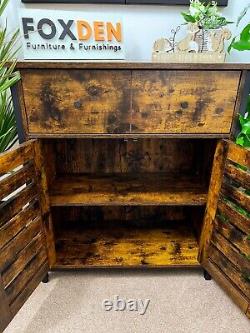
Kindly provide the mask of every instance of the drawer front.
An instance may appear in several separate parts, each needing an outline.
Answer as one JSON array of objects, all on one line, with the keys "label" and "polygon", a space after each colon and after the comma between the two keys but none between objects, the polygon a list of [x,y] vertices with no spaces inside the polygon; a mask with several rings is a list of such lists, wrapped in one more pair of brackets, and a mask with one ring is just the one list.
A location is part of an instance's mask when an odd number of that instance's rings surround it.
[{"label": "drawer front", "polygon": [[52,134],[61,134],[70,133],[74,134],[103,133],[127,133],[130,128],[130,84],[131,76],[130,71],[102,70],[54,70],[42,69],[40,70],[29,69],[21,71],[28,130],[29,134],[41,135]]},{"label": "drawer front", "polygon": [[157,71],[143,70],[132,72],[132,131],[135,133],[192,133],[196,134],[201,133],[230,133],[231,124],[235,106],[240,78],[240,71]]}]

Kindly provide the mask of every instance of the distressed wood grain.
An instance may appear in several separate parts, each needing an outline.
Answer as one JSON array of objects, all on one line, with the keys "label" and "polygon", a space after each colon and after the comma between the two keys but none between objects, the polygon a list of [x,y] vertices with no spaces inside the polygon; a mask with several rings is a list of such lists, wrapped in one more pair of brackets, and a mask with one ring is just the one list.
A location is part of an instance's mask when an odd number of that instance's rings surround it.
[{"label": "distressed wood grain", "polygon": [[234,202],[240,207],[244,208],[246,211],[250,211],[250,197],[245,191],[245,189],[240,188],[230,184],[228,182],[226,179],[224,179],[221,190],[221,195],[222,195],[226,198]]},{"label": "distressed wood grain", "polygon": [[250,283],[245,280],[243,275],[243,271],[238,271],[232,263],[219,251],[212,245],[209,249],[209,257],[224,273],[246,296],[250,301]]},{"label": "distressed wood grain", "polygon": [[224,200],[219,200],[218,207],[218,214],[223,216],[225,220],[229,222],[244,233],[248,234],[250,230],[250,219],[246,216],[236,210],[234,206],[232,206],[232,203],[223,201]]},{"label": "distressed wood grain", "polygon": [[44,159],[47,157],[42,155],[42,146],[40,141],[36,141],[33,146],[34,150],[34,161],[37,179],[38,188],[39,194],[41,212],[42,218],[42,223],[41,227],[45,235],[47,252],[49,264],[50,268],[54,264],[56,259],[54,235],[51,214],[50,209],[50,205],[48,189],[48,185],[45,166]]},{"label": "distressed wood grain", "polygon": [[0,183],[0,198],[4,199],[0,204],[0,306],[0,310],[4,305],[5,309],[1,312],[0,327],[4,329],[30,294],[45,275],[48,270],[48,261],[42,225],[42,220],[40,206],[40,198],[38,177],[35,167],[36,166],[35,149],[36,141],[29,141],[14,149],[0,155],[0,169],[2,173]]},{"label": "distressed wood grain", "polygon": [[238,250],[237,247],[235,247],[233,243],[229,242],[226,238],[219,233],[215,231],[214,230],[211,241],[213,245],[227,258],[229,258],[230,262],[237,268],[239,272],[244,273],[245,273],[250,276],[250,258],[249,258]]},{"label": "distressed wood grain", "polygon": [[1,273],[0,276],[0,315],[0,330],[2,333],[12,319],[12,315],[7,297],[6,293],[5,292],[2,280]]},{"label": "distressed wood grain", "polygon": [[44,241],[43,236],[40,232],[38,235],[34,237],[28,245],[22,249],[17,258],[2,274],[2,277],[5,288],[7,288],[16,277],[22,272],[26,269],[27,264],[37,256],[39,252],[44,252],[44,245],[43,247]]},{"label": "distressed wood grain", "polygon": [[42,247],[36,256],[35,256],[29,261],[25,267],[9,285],[8,284],[5,290],[6,290],[6,294],[9,300],[10,304],[14,301],[14,300],[22,291],[25,288],[35,275],[38,270],[39,272],[39,268],[44,265],[47,261],[47,257],[46,248]]},{"label": "distressed wood grain", "polygon": [[209,197],[214,198],[211,202],[208,198],[207,208],[204,221],[205,221],[202,235],[204,247],[199,258],[202,265],[219,283],[246,314],[250,303],[250,285],[248,279],[250,275],[250,263],[249,259],[250,249],[250,241],[249,237],[250,233],[249,202],[248,190],[249,166],[249,150],[243,148],[230,141],[224,141],[223,145],[227,148],[222,151],[218,160],[215,159],[215,163],[213,169],[219,172],[213,172],[210,186]]},{"label": "distressed wood grain", "polygon": [[179,223],[178,225],[172,226],[167,225],[161,228],[128,228],[119,226],[119,223],[114,223],[113,227],[87,228],[80,233],[77,229],[68,230],[59,234],[57,240],[57,249],[58,253],[56,267],[72,268],[95,267],[138,267],[143,266],[147,267],[176,266],[198,266],[197,258],[198,250],[198,245],[193,233],[189,226],[184,224]]},{"label": "distressed wood grain", "polygon": [[200,182],[199,179],[181,177],[173,179],[163,174],[143,174],[139,175],[129,174],[116,174],[94,175],[96,174],[82,175],[64,175],[57,178],[51,188],[50,201],[52,206],[77,205],[156,205],[205,205],[207,196],[206,189]]},{"label": "distressed wood grain", "polygon": [[14,238],[1,250],[0,263],[0,271],[4,271],[12,262],[14,262],[17,257],[19,252],[26,246],[30,243],[33,238],[39,233],[41,229],[40,226],[40,221],[38,216],[37,218],[28,225],[24,227],[24,229]]},{"label": "distressed wood grain", "polygon": [[34,140],[31,140],[21,145],[17,148],[0,154],[0,174],[8,173],[17,167],[30,161],[33,157],[33,152],[32,154],[33,147],[32,147]]},{"label": "distressed wood grain", "polygon": [[5,223],[9,221],[14,215],[20,212],[25,205],[32,201],[37,199],[38,197],[37,189],[36,184],[33,182],[17,193],[6,201],[3,201],[0,205],[1,216],[0,217],[0,226]]},{"label": "distressed wood grain", "polygon": [[36,202],[30,204],[22,210],[11,219],[5,224],[0,227],[0,249],[3,247],[12,239],[28,224],[33,220],[39,215],[39,208]]},{"label": "distressed wood grain", "polygon": [[26,68],[27,69],[71,69],[69,70],[76,69],[115,69],[155,69],[184,70],[182,69],[191,70],[202,70],[206,71],[217,70],[250,70],[250,63],[222,63],[218,64],[186,63],[161,63],[143,62],[133,61],[127,62],[111,61],[107,62],[99,61],[81,61],[19,61],[17,64],[17,68],[21,70]]},{"label": "distressed wood grain", "polygon": [[248,240],[247,235],[243,233],[238,229],[232,225],[227,221],[218,217],[214,219],[214,226],[219,233],[221,234],[227,239],[244,254],[247,256],[250,254],[250,240]]},{"label": "distressed wood grain", "polygon": [[217,146],[216,151],[214,158],[212,173],[210,183],[208,194],[206,209],[204,217],[203,226],[200,240],[199,249],[199,259],[201,263],[204,262],[207,256],[207,251],[209,247],[212,234],[213,230],[213,224],[217,209],[217,205],[219,198],[219,194],[223,178],[224,164],[226,159],[227,145],[226,141],[220,141]]},{"label": "distressed wood grain", "polygon": [[[163,173],[171,175],[175,178],[181,174],[200,177],[202,183],[205,178],[207,183],[212,162],[212,158],[215,150],[216,140],[204,140],[200,141],[192,139],[183,140],[177,139],[166,140],[162,139],[148,139],[129,140],[117,139],[113,140],[103,139],[58,139],[46,143],[46,145],[51,147],[52,153],[56,158],[55,162],[51,159],[44,160],[50,169],[53,162],[55,165],[53,174],[60,174],[71,173],[75,174],[82,173],[149,173]],[[49,178],[53,179],[53,175]]]},{"label": "distressed wood grain", "polygon": [[228,71],[213,71],[209,72],[203,71],[143,71],[132,71],[132,133],[199,133],[230,133],[231,126],[239,84],[240,76],[240,72]]},{"label": "distressed wood grain", "polygon": [[25,105],[26,109],[29,133],[126,133],[130,131],[130,84],[131,78],[130,71],[102,70],[85,71],[73,70],[69,71],[65,70],[56,70],[52,71],[46,70],[22,70],[22,77]]},{"label": "distressed wood grain", "polygon": [[223,272],[216,264],[209,260],[207,260],[204,265],[206,269],[220,286],[225,290],[226,290],[231,299],[237,304],[242,311],[246,314],[249,306],[249,300],[242,292]]},{"label": "distressed wood grain", "polygon": [[27,183],[29,183],[34,179],[35,173],[34,167],[32,163],[29,163],[25,165],[20,169],[12,173],[7,177],[0,181],[0,201],[2,200],[16,190]]},{"label": "distressed wood grain", "polygon": [[239,184],[244,188],[246,189],[250,189],[250,172],[247,171],[242,169],[238,166],[234,165],[231,163],[226,163],[225,172],[226,176],[237,182]]},{"label": "distressed wood grain", "polygon": [[14,316],[20,309],[42,280],[48,271],[49,267],[48,266],[48,262],[45,262],[42,266],[41,265],[35,273],[34,271],[34,275],[32,278],[26,285],[13,301],[10,305],[12,316]]},{"label": "distressed wood grain", "polygon": [[227,158],[231,161],[242,166],[244,166],[250,169],[250,150],[246,148],[244,148],[238,145],[232,143],[232,144],[229,145],[228,154]]}]

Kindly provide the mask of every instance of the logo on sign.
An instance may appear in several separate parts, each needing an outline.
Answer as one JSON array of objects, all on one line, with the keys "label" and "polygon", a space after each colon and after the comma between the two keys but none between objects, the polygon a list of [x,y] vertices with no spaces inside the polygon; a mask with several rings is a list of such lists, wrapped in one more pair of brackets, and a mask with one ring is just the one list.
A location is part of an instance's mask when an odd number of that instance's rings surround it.
[{"label": "logo on sign", "polygon": [[58,12],[48,13],[52,11],[44,11],[26,10],[21,17],[21,29],[23,37],[24,55],[26,59],[56,59],[54,58],[63,59],[124,59],[122,31],[122,24],[120,20],[116,19],[106,19],[103,18],[95,19],[92,14],[89,18],[69,18],[69,16],[73,16],[72,12],[68,13],[62,12],[60,16]]}]

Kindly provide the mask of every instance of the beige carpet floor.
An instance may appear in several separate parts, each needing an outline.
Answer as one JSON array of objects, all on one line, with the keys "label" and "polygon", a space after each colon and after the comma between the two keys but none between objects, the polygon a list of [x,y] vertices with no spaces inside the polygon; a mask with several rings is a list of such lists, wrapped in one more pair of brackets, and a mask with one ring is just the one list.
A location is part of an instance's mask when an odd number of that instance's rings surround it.
[{"label": "beige carpet floor", "polygon": [[[171,270],[159,271],[155,270],[143,271],[117,270],[119,271],[91,270],[78,272],[55,272],[51,274],[49,283],[40,285],[6,330],[5,333],[76,333],[80,332],[95,333],[128,333],[236,333],[250,333],[250,322],[246,318],[214,281],[205,281],[200,270]],[[122,312],[114,311],[105,312],[102,306],[103,299],[114,299],[115,294],[125,299],[151,299],[146,314],[141,316],[138,312],[126,311]]]}]

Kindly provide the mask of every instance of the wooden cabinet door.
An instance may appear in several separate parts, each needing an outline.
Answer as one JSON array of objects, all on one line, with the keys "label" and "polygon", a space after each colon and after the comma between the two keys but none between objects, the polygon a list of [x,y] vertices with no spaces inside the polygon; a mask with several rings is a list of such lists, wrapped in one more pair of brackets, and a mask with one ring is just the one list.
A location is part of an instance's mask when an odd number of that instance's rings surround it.
[{"label": "wooden cabinet door", "polygon": [[246,314],[250,319],[250,195],[250,150],[245,149],[229,141],[220,141],[217,147],[214,162],[203,228],[200,243],[200,248],[199,259],[202,265],[227,292]]},{"label": "wooden cabinet door", "polygon": [[47,251],[40,204],[41,200],[38,182],[39,174],[38,166],[36,162],[35,154],[37,141],[30,141],[19,146],[18,148],[0,155],[0,332],[4,329],[47,273],[49,268]]},{"label": "wooden cabinet door", "polygon": [[132,120],[131,129],[132,133],[179,134],[229,134],[231,127],[240,80],[241,71],[211,71],[179,70],[136,70],[132,72]]},{"label": "wooden cabinet door", "polygon": [[56,69],[52,71],[48,69],[26,69],[21,71],[25,110],[25,115],[27,122],[27,131],[29,136],[37,137],[56,136],[67,136],[95,134],[99,135],[106,134],[130,133],[130,117],[131,113],[130,106],[130,86],[131,76],[130,71],[114,70],[96,70]]}]

